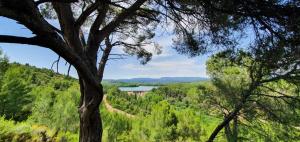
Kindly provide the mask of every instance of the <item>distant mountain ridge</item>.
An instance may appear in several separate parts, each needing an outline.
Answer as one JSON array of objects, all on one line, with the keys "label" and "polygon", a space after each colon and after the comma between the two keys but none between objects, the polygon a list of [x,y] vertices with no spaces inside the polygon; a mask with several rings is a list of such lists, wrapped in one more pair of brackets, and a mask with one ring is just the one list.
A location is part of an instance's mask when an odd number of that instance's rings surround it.
[{"label": "distant mountain ridge", "polygon": [[170,83],[177,83],[192,82],[196,82],[201,81],[208,80],[208,78],[202,77],[163,77],[159,78],[140,78],[124,79],[106,79],[106,81],[111,82],[117,82],[134,83],[163,83],[161,84]]}]

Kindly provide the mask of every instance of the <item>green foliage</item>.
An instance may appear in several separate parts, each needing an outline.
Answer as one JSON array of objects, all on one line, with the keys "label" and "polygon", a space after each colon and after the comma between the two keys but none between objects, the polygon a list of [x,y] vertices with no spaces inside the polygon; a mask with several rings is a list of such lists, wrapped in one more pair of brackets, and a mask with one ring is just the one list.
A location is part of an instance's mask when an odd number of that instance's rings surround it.
[{"label": "green foliage", "polygon": [[55,103],[54,103],[52,111],[52,121],[54,122],[53,126],[57,129],[67,132],[67,131],[74,132],[78,132],[79,128],[79,121],[78,108],[80,93],[76,90],[79,89],[78,86],[72,86],[74,87],[68,89],[67,91],[60,93],[56,97]]},{"label": "green foliage", "polygon": [[25,80],[21,77],[26,73],[20,68],[16,67],[12,67],[8,69],[3,77],[3,83],[1,88],[0,97],[0,103],[1,101],[0,110],[0,115],[3,116],[3,114],[6,118],[10,119],[11,118],[17,121],[19,121],[26,120],[31,110],[31,106],[30,102],[32,102],[32,97],[29,95],[30,89],[26,84],[26,80]]},{"label": "green foliage", "polygon": [[9,66],[9,62],[8,64],[9,61],[7,57],[3,55],[1,48],[0,51],[0,88],[2,85],[3,81],[3,77],[5,73]]},{"label": "green foliage", "polygon": [[[110,104],[114,106],[114,107],[132,114],[135,114],[137,118],[126,119],[129,123],[122,124],[125,126],[130,123],[130,129],[126,130],[127,139],[124,139],[123,134],[116,136],[114,140],[121,139],[124,141],[203,141],[207,139],[209,133],[220,120],[216,118],[207,116],[198,104],[203,94],[201,90],[199,90],[199,83],[195,83],[191,84],[172,84],[160,87],[149,92],[145,96],[141,97],[130,96],[126,93],[119,91],[117,87],[113,87],[108,90],[108,100]],[[108,129],[105,132],[105,140],[108,139],[110,135],[108,130],[113,131],[119,131],[110,129],[119,129],[118,126],[106,122],[106,112],[105,114],[104,126]],[[118,120],[117,124],[123,122],[118,116],[114,116],[114,118],[109,119],[109,122],[113,121],[114,119]],[[135,113],[127,108],[136,108],[139,113]]]},{"label": "green foliage", "polygon": [[0,117],[0,141],[25,141],[27,139],[31,139],[30,131],[31,131],[30,125],[28,125],[25,123],[24,122],[15,124],[15,122],[13,121],[5,120],[5,118],[4,117]]},{"label": "green foliage", "polygon": [[[205,102],[203,104],[212,111],[210,114],[216,114],[221,117],[225,117],[242,102],[246,92],[251,93],[248,100],[244,101],[243,107],[239,112],[238,124],[241,128],[237,131],[243,135],[238,139],[248,139],[262,141],[260,140],[269,141],[280,141],[286,139],[294,139],[294,135],[286,135],[286,138],[271,138],[278,134],[271,134],[269,135],[264,132],[267,129],[273,128],[275,125],[283,125],[288,128],[293,128],[299,124],[299,108],[300,102],[299,95],[299,91],[293,81],[285,78],[279,79],[262,83],[260,81],[261,79],[274,78],[273,74],[277,73],[270,73],[272,69],[264,65],[266,63],[260,63],[248,54],[242,51],[232,52],[234,51],[225,51],[211,57],[207,62],[207,70],[212,79],[211,84],[206,84],[203,88],[205,94],[204,97]],[[254,82],[259,85],[250,92],[249,92],[249,88],[253,87]],[[283,132],[283,127],[276,127],[277,132]],[[252,130],[251,135],[245,135],[248,128]],[[230,125],[235,125],[230,123],[228,127],[230,131]],[[293,129],[293,133],[298,131]],[[291,75],[295,73],[287,73]],[[248,126],[246,129],[242,127]],[[251,137],[255,135],[258,137]],[[260,121],[254,121],[256,120],[262,120]]]},{"label": "green foliage", "polygon": [[69,131],[73,132],[77,132],[79,128],[79,117],[77,111],[77,104],[79,104],[79,93],[77,90],[79,85],[75,85],[64,91],[57,91],[50,87],[36,88],[33,92],[32,90],[32,95],[36,96],[36,99],[33,105],[32,116],[31,114],[30,120],[34,123],[36,123],[49,126],[49,127],[66,132]]},{"label": "green foliage", "polygon": [[185,110],[178,112],[177,111],[178,119],[179,124],[178,122],[177,130],[179,137],[180,141],[200,141],[200,138],[203,134],[203,126],[201,126],[201,116],[197,115],[195,111],[191,109],[185,109]]},{"label": "green foliage", "polygon": [[77,135],[79,128],[79,119],[77,110],[77,106],[79,103],[79,86],[75,79],[67,78],[61,75],[56,74],[49,70],[45,69],[40,69],[27,65],[21,65],[16,63],[8,64],[8,60],[0,58],[1,59],[0,66],[7,67],[8,68],[1,68],[0,81],[0,111],[2,127],[7,126],[0,134],[0,141],[40,141],[43,137],[56,141],[78,141],[78,135]]},{"label": "green foliage", "polygon": [[[108,101],[114,108],[122,110],[136,116],[133,118],[129,118],[121,114],[109,112],[101,105],[102,122],[104,126],[103,141],[185,141],[205,141],[214,129],[223,118],[224,108],[232,109],[240,97],[240,92],[246,88],[249,83],[249,74],[247,69],[237,64],[233,64],[230,58],[223,59],[224,56],[220,54],[215,56],[208,61],[207,65],[209,74],[212,76],[212,80],[198,83],[186,83],[168,84],[155,89],[149,92],[144,96],[140,97],[133,95],[129,95],[125,92],[120,91],[115,84],[105,84],[104,87]],[[59,75],[45,69],[39,69],[26,65],[21,65],[16,63],[8,64],[7,60],[0,63],[8,68],[1,68],[0,112],[2,116],[0,119],[0,141],[41,141],[42,139],[50,141],[78,141],[79,124],[78,107],[80,94],[77,80]],[[299,113],[299,103],[295,97],[300,94],[297,85],[291,83],[283,80],[266,84],[265,88],[258,88],[256,93],[259,97],[251,98],[255,103],[259,109],[255,109],[251,103],[246,105],[251,107],[242,111],[245,119],[241,119],[238,124],[239,140],[244,141],[285,141],[283,140],[298,141],[300,132],[297,126],[300,122]],[[216,141],[226,141],[225,133],[222,130]],[[280,99],[282,94],[277,92],[284,92],[290,98]],[[249,59],[245,58],[242,63],[249,64]],[[278,97],[276,99],[265,96],[266,94]],[[276,88],[275,92],[267,88]],[[139,84],[126,84],[130,86],[134,86]]]},{"label": "green foliage", "polygon": [[300,122],[300,102],[299,95],[300,95],[298,86],[294,84],[288,82],[284,80],[280,80],[276,82],[271,82],[260,88],[259,92],[257,97],[253,97],[261,111],[257,111],[255,112],[257,116],[264,116],[265,121],[266,120],[270,120],[273,122],[279,123],[290,127],[297,126]]},{"label": "green foliage", "polygon": [[[227,51],[214,55],[208,60],[206,64],[207,68],[207,72],[211,78],[211,82],[206,84],[201,85],[205,95],[203,97],[204,102],[202,102],[202,106],[208,105],[205,107],[211,108],[211,112],[217,113],[223,117],[223,115],[228,115],[229,111],[233,109],[239,102],[243,96],[243,92],[249,88],[250,82],[249,72],[246,68],[235,63],[229,58],[226,58],[231,56],[231,51]],[[249,64],[249,60],[246,56],[241,59],[244,64]]]},{"label": "green foliage", "polygon": [[134,95],[129,95],[125,92],[121,92],[117,87],[111,87],[108,91],[107,96],[108,94],[108,99],[111,104],[114,108],[117,108],[133,114],[137,114],[138,113],[140,109],[139,110],[138,106],[132,104],[138,104],[138,103],[140,100],[141,99]]},{"label": "green foliage", "polygon": [[177,139],[178,137],[176,129],[177,129],[178,119],[173,109],[167,101],[163,101],[161,102],[160,102],[154,106],[152,111],[151,114],[144,117],[137,121],[133,126],[133,131],[131,132],[131,136],[133,140],[148,141],[173,141]]},{"label": "green foliage", "polygon": [[178,136],[176,131],[178,120],[177,116],[175,114],[173,109],[167,101],[161,101],[163,102],[159,102],[157,105],[153,106],[153,109],[150,116],[144,121],[151,127],[148,127],[149,130],[151,134],[149,137],[153,140],[156,141],[163,140],[161,141],[173,140],[177,139]]},{"label": "green foliage", "polygon": [[73,142],[78,141],[78,135],[73,133],[67,132],[60,132],[54,131],[44,126],[38,125],[31,125],[30,123],[24,122],[15,122],[11,120],[7,120],[3,117],[0,117],[0,141],[7,142],[30,142],[51,141],[56,142],[60,141],[64,141]]},{"label": "green foliage", "polygon": [[249,125],[241,125],[240,128],[241,136],[240,134],[240,139],[246,141],[252,140],[259,141],[269,141],[273,142],[284,141],[295,141],[295,142],[299,141],[300,132],[298,128],[296,127],[288,127],[290,126],[280,124],[275,122],[269,121],[268,122],[263,120],[253,120],[253,122],[248,124]]},{"label": "green foliage", "polygon": [[129,133],[132,129],[132,125],[133,121],[121,115],[108,112],[104,109],[101,109],[101,110],[103,117],[103,122],[105,127],[104,132],[103,141],[115,142],[122,141],[130,141],[130,137],[128,137]]}]

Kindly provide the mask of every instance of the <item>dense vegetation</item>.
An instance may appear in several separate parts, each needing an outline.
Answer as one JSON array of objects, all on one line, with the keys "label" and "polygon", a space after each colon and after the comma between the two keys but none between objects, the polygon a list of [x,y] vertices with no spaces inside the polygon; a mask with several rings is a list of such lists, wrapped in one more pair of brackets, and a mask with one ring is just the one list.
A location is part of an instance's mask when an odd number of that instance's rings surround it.
[{"label": "dense vegetation", "polygon": [[[144,127],[136,134],[130,137],[135,137],[138,135],[143,135],[140,139],[145,138],[141,141],[156,141],[154,140],[172,141],[173,139],[167,137],[168,134],[162,135],[166,138],[159,137],[155,139],[152,138],[152,133],[148,133],[143,129],[156,128],[159,126],[164,126],[154,132],[164,132],[163,128],[169,128],[169,134],[174,133],[176,141],[205,141],[218,123],[225,117],[224,115],[231,109],[229,105],[233,105],[234,104],[227,101],[235,99],[231,96],[223,96],[221,92],[210,82],[200,82],[202,83],[184,84],[173,84],[161,87],[150,92],[146,96],[142,97],[130,96],[115,89],[111,88],[108,92],[110,103],[115,107],[126,111],[132,114],[136,114],[141,121],[138,125]],[[242,113],[237,120],[238,141],[253,141],[297,141],[299,138],[299,127],[295,127],[299,124],[299,106],[296,106],[295,110],[291,108],[285,108],[288,110],[281,110],[280,107],[288,107],[283,103],[277,100],[277,104],[273,104],[273,100],[267,99],[261,99],[265,106],[272,107],[273,110],[266,111],[261,108],[256,108],[253,106],[242,112]],[[164,120],[167,114],[171,114],[167,110],[169,110],[174,113],[172,117],[176,124],[172,123],[164,124],[160,124],[157,120]],[[230,138],[228,130],[222,132],[216,141],[231,141],[232,135]],[[281,81],[277,86],[292,88],[291,86]],[[157,119],[152,121],[152,123],[146,122],[153,117],[157,117]],[[160,114],[159,113],[164,107],[169,108]],[[288,114],[291,111],[298,111],[298,113]],[[279,118],[283,119],[284,123],[277,120]],[[136,123],[137,119],[132,122]],[[131,128],[134,130],[137,128]],[[118,95],[120,93],[123,95]],[[231,125],[232,130],[233,125]]]},{"label": "dense vegetation", "polygon": [[[241,67],[234,64],[229,64],[229,60],[219,59],[223,56],[217,55],[211,58],[207,63],[208,71],[212,77],[212,81],[205,81],[197,83],[184,83],[168,84],[152,90],[142,97],[134,95],[129,95],[125,92],[118,90],[118,85],[131,86],[135,84],[111,84],[105,83],[104,87],[107,96],[107,100],[113,107],[131,114],[136,116],[131,118],[121,114],[110,112],[103,106],[100,106],[103,118],[104,128],[103,141],[203,141],[207,140],[214,128],[228,115],[228,111],[232,109],[240,97],[239,93],[248,84],[247,69]],[[80,99],[79,86],[76,79],[57,74],[50,70],[44,69],[40,69],[27,65],[21,65],[17,63],[9,63],[6,57],[1,56],[0,65],[0,102],[0,141],[78,141],[79,123],[79,119],[77,109]],[[242,110],[230,125],[226,126],[225,130],[220,133],[215,141],[232,141],[237,138],[240,141],[295,141],[299,140],[300,131],[299,128],[300,115],[299,98],[299,87],[284,80],[268,83],[266,87],[257,89],[256,94],[257,97],[253,97],[251,102],[247,104],[247,109]],[[285,94],[281,94],[283,90]]]},{"label": "dense vegetation", "polygon": [[60,140],[62,139],[73,140],[77,138],[76,134],[79,128],[78,119],[77,108],[79,97],[79,93],[77,90],[79,87],[75,79],[69,78],[62,75],[59,75],[47,69],[40,69],[27,65],[21,65],[17,63],[13,63],[9,64],[7,58],[2,58],[0,62],[1,68],[0,79],[1,84],[0,99],[1,103],[0,110],[1,119],[0,120],[0,141],[38,141],[42,139]]}]

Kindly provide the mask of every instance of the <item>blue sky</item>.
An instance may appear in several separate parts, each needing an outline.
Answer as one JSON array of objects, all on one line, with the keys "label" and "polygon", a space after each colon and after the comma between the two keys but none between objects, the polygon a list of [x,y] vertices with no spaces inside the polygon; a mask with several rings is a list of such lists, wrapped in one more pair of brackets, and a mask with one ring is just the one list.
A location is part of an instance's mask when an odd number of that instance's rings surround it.
[{"label": "blue sky", "polygon": [[[104,77],[106,79],[122,79],[126,78],[149,77],[153,78],[166,77],[207,77],[205,68],[205,64],[207,57],[205,56],[190,58],[184,55],[179,55],[175,50],[171,48],[172,40],[172,36],[161,36],[155,38],[155,41],[160,44],[163,48],[162,54],[153,56],[151,61],[145,65],[141,65],[135,56],[129,56],[122,60],[110,60],[107,65],[105,70]],[[46,68],[50,69],[52,64],[58,57],[55,53],[48,49],[40,47],[27,45],[15,44],[8,44],[0,43],[0,47],[9,58],[11,62],[16,62],[24,64],[27,63],[42,68]],[[15,21],[0,17],[0,35],[14,35],[28,37],[32,36],[31,32],[24,27],[16,23]],[[67,70],[67,66],[65,66],[65,61],[61,61],[59,65],[59,72],[65,74]],[[118,48],[112,49],[112,53],[122,53],[122,49]],[[73,68],[71,71],[71,75],[75,77],[77,76],[76,72]]]}]

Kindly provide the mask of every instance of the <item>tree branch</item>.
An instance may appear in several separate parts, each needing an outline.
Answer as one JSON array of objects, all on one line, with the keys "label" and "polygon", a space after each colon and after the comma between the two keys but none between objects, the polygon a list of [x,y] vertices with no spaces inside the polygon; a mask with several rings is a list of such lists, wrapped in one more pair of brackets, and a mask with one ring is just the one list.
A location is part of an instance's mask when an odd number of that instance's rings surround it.
[{"label": "tree branch", "polygon": [[59,62],[61,57],[59,56],[56,63],[56,73],[59,73]]},{"label": "tree branch", "polygon": [[78,2],[78,0],[38,0],[40,1],[36,1],[35,4],[35,5],[39,6],[38,5],[48,2],[56,2],[65,3],[69,3]]},{"label": "tree branch", "polygon": [[68,69],[67,73],[67,77],[69,77],[70,73],[70,70],[72,65],[70,63]]},{"label": "tree branch", "polygon": [[89,46],[88,49],[88,53],[93,57],[95,57],[99,48],[100,43],[104,40],[104,38],[108,36],[111,33],[126,19],[135,13],[147,0],[138,0],[127,9],[122,12],[114,19],[108,24],[106,26],[96,33],[95,37],[96,41],[95,42],[95,46]]},{"label": "tree branch", "polygon": [[114,31],[117,26],[118,26],[126,19],[130,16],[134,14],[147,0],[137,0],[136,2],[127,9],[125,10],[121,13],[111,22],[101,30],[100,30],[98,34],[100,36],[100,40],[101,42],[104,38],[105,37],[113,31]]},{"label": "tree branch", "polygon": [[234,119],[243,108],[248,99],[251,95],[254,90],[256,89],[259,84],[258,82],[253,82],[249,88],[250,89],[245,90],[243,94],[242,92],[243,98],[241,100],[236,106],[229,114],[230,115],[227,115],[224,119],[214,130],[207,141],[208,142],[213,142],[213,141],[219,132],[229,123],[230,123],[230,121]]},{"label": "tree branch", "polygon": [[[156,13],[158,14],[159,12],[146,9],[140,9],[139,11],[141,12],[137,12],[136,15],[140,17],[147,18],[150,20],[154,21],[159,22],[159,18],[158,20],[155,14],[152,13]],[[110,2],[109,4],[118,8],[121,8],[122,10],[126,10],[126,7],[120,5],[113,2]],[[146,13],[150,14],[150,15],[146,15]],[[150,17],[151,14],[152,17]]]},{"label": "tree branch", "polygon": [[[34,0],[21,0],[23,1],[15,0],[7,0],[4,2],[0,1],[0,15],[17,21],[21,24],[25,26],[35,34],[38,36],[30,38],[23,37],[19,37],[6,35],[0,35],[0,42],[13,43],[25,44],[36,45],[48,48],[55,52],[57,54],[62,57],[76,68],[76,69],[85,80],[91,84],[93,88],[97,89],[99,93],[103,91],[102,86],[91,69],[88,63],[84,60],[84,57],[82,57],[71,48],[68,42],[67,44],[58,33],[54,31],[47,21],[43,18],[38,10],[34,4]],[[81,45],[80,40],[78,35],[74,34],[75,37],[77,37],[77,40],[72,39],[73,42],[70,43],[74,44]],[[62,11],[61,14],[69,14],[65,12],[67,11]],[[20,12],[20,7],[24,8],[22,12]],[[16,1],[18,2],[16,5]],[[100,96],[101,98],[104,96]],[[65,4],[59,3],[65,5]]]},{"label": "tree branch", "polygon": [[[99,45],[100,43],[96,35],[101,25],[104,21],[108,10],[108,5],[105,3],[101,2],[99,6],[102,8],[97,11],[99,12],[95,20],[91,26],[89,34],[87,43],[88,45],[88,49],[91,48],[93,48],[98,49],[100,45]],[[98,50],[92,50],[94,51],[88,50],[87,49],[87,53],[89,58],[92,63],[92,64],[96,65],[97,59],[97,54]]]},{"label": "tree branch", "polygon": [[276,90],[272,88],[262,85],[261,87],[263,87],[269,90],[270,91],[274,92],[278,94],[281,94],[279,95],[273,95],[263,94],[259,94],[267,97],[275,98],[279,98],[282,99],[286,98],[298,101],[299,102],[300,102],[300,98],[296,96],[292,96]]},{"label": "tree branch", "polygon": [[38,36],[27,38],[29,37],[20,37],[16,36],[4,35],[0,35],[0,42],[9,43],[25,44],[31,45],[44,46],[45,46],[41,41],[40,43],[41,39],[42,38],[36,37]]},{"label": "tree branch", "polygon": [[56,62],[56,71],[57,69],[56,73],[58,73],[58,68],[59,68],[58,64],[59,66],[60,56],[58,56],[58,59],[53,62],[51,66],[52,71],[53,69],[53,67]]},{"label": "tree branch", "polygon": [[75,21],[71,7],[71,5],[62,3],[54,2],[53,5],[55,12],[57,13],[60,25],[63,32],[64,38],[67,43],[68,46],[69,44],[69,48],[73,48],[78,54],[82,55],[83,51],[83,43],[81,42],[80,35],[80,31],[76,31],[74,27]]},{"label": "tree branch", "polygon": [[98,1],[92,4],[84,10],[76,21],[75,24],[75,28],[78,29],[81,27],[86,20],[88,16],[96,10],[99,6],[100,2]]},{"label": "tree branch", "polygon": [[[48,43],[46,44],[49,45],[49,48],[62,57],[73,66],[75,67],[79,75],[83,78],[96,89],[99,93],[103,91],[102,85],[101,85],[99,80],[95,76],[90,69],[88,64],[84,61],[83,62],[83,58],[79,56],[79,55],[66,45],[66,43],[59,37],[56,38],[50,37],[49,36],[48,40],[42,42]],[[104,96],[100,96],[101,98]]]},{"label": "tree branch", "polygon": [[268,97],[274,99],[280,99],[287,103],[287,104],[291,104],[286,100],[284,99],[295,100],[299,102],[300,102],[300,99],[296,97],[292,96],[285,96],[283,95],[277,96],[265,94],[260,93],[259,95],[266,97]]},{"label": "tree branch", "polygon": [[113,47],[109,39],[110,38],[106,38],[105,40],[106,48],[104,50],[101,60],[99,64],[98,72],[99,80],[102,80],[103,79],[104,69],[106,64],[112,48]]},{"label": "tree branch", "polygon": [[[34,5],[33,1],[24,0],[22,1],[18,1],[17,5],[16,2],[12,0],[6,0],[5,2],[1,3],[3,1],[0,1],[0,17],[1,16],[18,21],[18,22],[26,27],[34,33],[32,34],[41,35],[45,35],[56,34],[56,32],[53,28],[53,26],[48,23],[41,15],[37,9]],[[21,13],[19,10],[20,7],[26,7],[26,9],[24,9]]]}]

